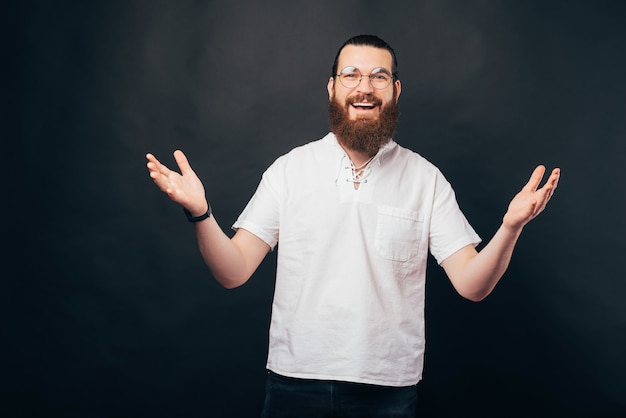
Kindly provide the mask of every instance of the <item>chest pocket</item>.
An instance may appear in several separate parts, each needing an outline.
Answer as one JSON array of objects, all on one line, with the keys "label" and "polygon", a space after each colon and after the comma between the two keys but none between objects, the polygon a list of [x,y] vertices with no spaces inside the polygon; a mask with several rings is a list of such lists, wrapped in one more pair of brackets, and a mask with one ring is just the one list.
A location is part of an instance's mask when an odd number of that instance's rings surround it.
[{"label": "chest pocket", "polygon": [[421,235],[423,227],[423,217],[419,212],[404,208],[400,208],[388,206],[379,206],[378,211],[375,238],[375,247],[382,257],[389,260],[400,261],[406,261],[414,257],[418,254]]}]

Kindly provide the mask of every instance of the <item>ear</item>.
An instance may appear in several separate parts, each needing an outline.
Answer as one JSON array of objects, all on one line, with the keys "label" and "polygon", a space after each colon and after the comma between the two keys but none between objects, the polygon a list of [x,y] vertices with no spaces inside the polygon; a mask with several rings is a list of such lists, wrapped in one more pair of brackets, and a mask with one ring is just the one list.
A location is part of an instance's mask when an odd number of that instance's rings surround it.
[{"label": "ear", "polygon": [[396,101],[397,103],[401,92],[401,84],[400,80],[396,80],[395,82],[396,90],[396,98],[395,96]]},{"label": "ear", "polygon": [[327,88],[329,97],[329,101],[333,99],[335,91],[334,90],[334,77],[330,77],[328,83]]}]

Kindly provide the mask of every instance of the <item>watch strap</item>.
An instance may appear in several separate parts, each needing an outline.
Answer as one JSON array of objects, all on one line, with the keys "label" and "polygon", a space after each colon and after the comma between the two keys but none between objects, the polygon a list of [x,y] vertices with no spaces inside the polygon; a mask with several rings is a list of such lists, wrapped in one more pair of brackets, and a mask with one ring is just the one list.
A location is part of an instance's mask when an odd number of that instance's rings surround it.
[{"label": "watch strap", "polygon": [[188,221],[192,223],[196,223],[204,220],[210,217],[212,213],[212,210],[210,204],[208,204],[208,208],[206,212],[204,214],[194,217],[186,208],[182,208],[186,216]]}]

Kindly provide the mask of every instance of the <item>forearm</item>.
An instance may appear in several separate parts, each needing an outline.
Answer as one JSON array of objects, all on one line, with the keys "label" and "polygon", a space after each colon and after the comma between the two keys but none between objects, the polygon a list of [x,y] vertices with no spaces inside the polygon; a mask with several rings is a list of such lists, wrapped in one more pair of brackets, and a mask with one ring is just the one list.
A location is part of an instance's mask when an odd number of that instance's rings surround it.
[{"label": "forearm", "polygon": [[245,283],[250,277],[258,265],[253,265],[246,257],[244,252],[235,238],[229,238],[222,230],[213,216],[201,222],[195,223],[196,234],[199,248],[203,259],[217,281],[226,288],[232,288],[237,287]]},{"label": "forearm", "polygon": [[[221,230],[213,215],[207,218],[193,220],[195,227],[199,248],[205,262],[218,282],[227,288],[237,287],[245,283],[256,269],[270,249],[269,245],[251,233],[242,229],[238,230],[231,239]],[[150,176],[158,187],[174,201],[186,209],[192,217],[197,218],[206,213],[209,208],[202,183],[190,166],[183,152],[178,150],[173,153],[177,163],[181,171],[181,175],[171,170],[161,163],[151,154],[145,155],[148,161],[147,166]]]},{"label": "forearm", "polygon": [[472,246],[466,246],[442,262],[442,266],[456,289],[465,298],[475,301],[480,301],[490,294],[508,267],[515,245],[524,226],[543,211],[557,186],[560,175],[560,169],[555,168],[543,188],[537,189],[545,172],[545,166],[537,166],[528,182],[510,203],[507,211],[503,218],[503,223],[492,239],[478,254]]},{"label": "forearm", "polygon": [[461,261],[461,265],[450,272],[446,269],[456,290],[464,297],[473,301],[480,301],[490,294],[508,267],[512,256],[513,250],[521,232],[521,228],[513,229],[502,225],[487,245],[478,253],[474,252]]}]

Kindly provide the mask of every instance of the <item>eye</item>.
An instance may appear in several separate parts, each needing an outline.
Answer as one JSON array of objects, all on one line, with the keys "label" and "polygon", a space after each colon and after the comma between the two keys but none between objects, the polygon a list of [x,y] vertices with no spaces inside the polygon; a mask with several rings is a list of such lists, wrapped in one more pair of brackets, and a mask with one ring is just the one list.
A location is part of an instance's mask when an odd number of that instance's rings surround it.
[{"label": "eye", "polygon": [[386,80],[390,78],[390,74],[383,68],[376,68],[372,70],[371,75],[372,77],[376,77],[378,79]]},{"label": "eye", "polygon": [[342,74],[342,76],[344,79],[351,80],[358,79],[360,76],[360,74],[353,72],[351,73],[346,73]]}]

